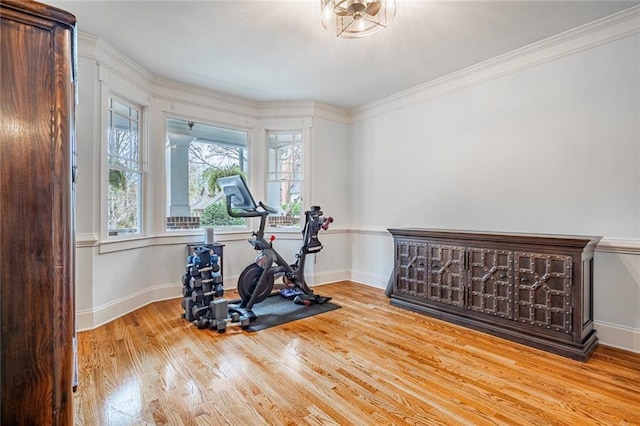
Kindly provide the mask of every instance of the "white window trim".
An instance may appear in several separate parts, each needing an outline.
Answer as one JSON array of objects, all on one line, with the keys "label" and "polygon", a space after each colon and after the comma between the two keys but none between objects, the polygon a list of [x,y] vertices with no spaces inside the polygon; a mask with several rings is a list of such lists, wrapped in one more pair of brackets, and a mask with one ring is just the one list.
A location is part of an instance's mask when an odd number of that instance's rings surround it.
[{"label": "white window trim", "polygon": [[[312,118],[295,118],[290,119],[274,119],[264,120],[261,124],[261,135],[260,139],[262,143],[263,169],[260,174],[262,178],[262,182],[261,186],[263,198],[267,193],[269,178],[268,180],[269,166],[269,147],[268,132],[296,131],[301,131],[302,135],[302,199],[301,211],[304,212],[311,206],[310,202],[313,198],[313,194],[311,182],[311,157],[312,145],[311,141],[312,129]],[[288,227],[278,228],[266,226],[271,232],[286,233],[299,233],[304,225],[304,221],[301,217],[299,227]],[[254,198],[258,201],[254,193]]]},{"label": "white window trim", "polygon": [[[180,110],[179,105],[172,104],[172,111],[162,110],[162,143],[161,147],[162,153],[162,192],[161,196],[162,209],[159,209],[161,217],[159,235],[179,237],[198,235],[203,235],[203,228],[190,230],[168,230],[166,226],[166,213],[168,206],[168,200],[167,196],[168,188],[167,163],[166,147],[165,143],[167,131],[167,119],[174,119],[186,121],[191,121],[195,123],[246,132],[247,136],[247,147],[248,155],[247,160],[248,164],[247,175],[250,187],[256,187],[255,177],[261,175],[255,172],[256,162],[254,153],[256,148],[254,143],[255,121],[246,118],[242,124],[238,120],[222,121],[209,118],[205,118],[199,114],[187,114],[183,112],[175,112]],[[243,227],[237,226],[215,227],[216,236],[223,235],[233,236],[238,235],[245,237],[247,230],[253,229],[253,220],[247,217],[247,224]],[[211,115],[212,111],[208,110],[204,112]]]},{"label": "white window trim", "polygon": [[[149,235],[150,212],[148,190],[149,122],[150,96],[129,82],[114,74],[106,66],[98,64],[98,78],[100,85],[99,107],[100,115],[99,119],[100,143],[100,177],[99,181],[100,195],[99,211],[100,223],[100,241],[114,241],[139,240]],[[108,227],[108,216],[107,212],[109,175],[108,154],[107,150],[108,142],[108,131],[107,118],[109,113],[108,100],[112,97],[124,101],[139,109],[139,121],[138,125],[139,135],[139,147],[141,179],[139,215],[140,219],[139,233],[109,236]]]}]

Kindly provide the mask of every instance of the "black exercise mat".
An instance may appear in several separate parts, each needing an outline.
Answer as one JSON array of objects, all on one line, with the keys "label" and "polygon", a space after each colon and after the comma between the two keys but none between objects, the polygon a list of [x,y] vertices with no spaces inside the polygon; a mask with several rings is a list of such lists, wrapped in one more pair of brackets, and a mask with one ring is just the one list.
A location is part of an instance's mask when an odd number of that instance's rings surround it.
[{"label": "black exercise mat", "polygon": [[[247,329],[247,331],[258,331],[296,320],[309,317],[341,308],[341,306],[331,302],[327,302],[323,304],[299,305],[294,303],[292,299],[283,298],[279,293],[268,297],[263,301],[253,306],[253,311],[258,317],[253,321]],[[241,302],[235,300],[228,303]]]}]

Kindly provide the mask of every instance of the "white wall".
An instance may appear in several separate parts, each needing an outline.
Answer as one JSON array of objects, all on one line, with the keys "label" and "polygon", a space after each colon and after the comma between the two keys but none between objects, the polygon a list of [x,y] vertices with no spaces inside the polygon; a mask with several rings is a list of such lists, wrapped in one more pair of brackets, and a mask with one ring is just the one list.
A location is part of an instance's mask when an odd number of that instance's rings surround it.
[{"label": "white wall", "polygon": [[414,226],[550,233],[597,235],[620,238],[640,238],[640,188],[638,170],[638,109],[639,44],[637,35],[480,84],[409,107],[353,124],[352,209],[360,208],[363,213],[354,218],[354,224],[380,226]]},{"label": "white wall", "polygon": [[312,199],[308,201],[313,205],[319,205],[322,209],[324,215],[333,217],[334,221],[328,232],[320,232],[319,238],[323,245],[323,250],[315,255],[313,265],[314,276],[312,280],[314,284],[328,283],[350,278],[351,264],[351,245],[350,236],[347,232],[351,222],[349,197],[350,197],[348,149],[348,126],[343,123],[316,117],[313,121],[312,145],[309,158],[310,166],[310,176]]},{"label": "white wall", "polygon": [[[437,96],[374,114],[362,114],[351,130],[351,183],[352,199],[353,223],[361,232],[353,246],[352,271],[366,271],[371,268],[370,255],[359,255],[361,250],[372,251],[371,246],[392,247],[391,237],[381,238],[379,231],[384,228],[413,226],[418,227],[602,236],[608,244],[597,250],[595,261],[595,320],[599,323],[600,341],[640,351],[640,253],[636,250],[623,250],[640,239],[640,37],[636,34],[502,75]],[[383,282],[393,268],[393,255],[379,258],[373,270],[378,282]]]}]

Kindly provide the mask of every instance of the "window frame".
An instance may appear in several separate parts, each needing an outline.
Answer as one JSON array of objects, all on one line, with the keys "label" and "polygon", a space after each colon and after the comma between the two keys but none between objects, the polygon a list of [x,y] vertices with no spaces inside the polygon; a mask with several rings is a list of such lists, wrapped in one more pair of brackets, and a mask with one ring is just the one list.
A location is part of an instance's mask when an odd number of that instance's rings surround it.
[{"label": "window frame", "polygon": [[[178,120],[206,126],[216,127],[245,133],[247,138],[245,148],[246,176],[248,184],[251,186],[252,178],[257,175],[253,172],[255,166],[253,136],[254,129],[250,127],[246,127],[232,122],[221,122],[205,119],[197,115],[187,115],[174,112],[170,112],[165,111],[163,115],[163,126],[164,132],[163,137],[164,145],[164,174],[163,203],[162,228],[161,232],[165,235],[177,236],[186,235],[201,234],[206,227],[201,225],[197,228],[183,229],[168,229],[167,224],[169,205],[170,176],[168,170],[170,166],[169,158],[166,151],[171,148],[167,144],[167,137],[168,129],[167,124],[168,120]],[[252,220],[248,217],[244,225],[223,225],[214,227],[216,233],[225,234],[230,234],[236,232],[240,232],[245,233],[252,225]]]},{"label": "window frame", "polygon": [[[291,225],[284,225],[274,226],[271,221],[267,221],[267,225],[269,229],[297,229],[301,228],[302,216],[304,209],[304,183],[305,179],[304,170],[304,155],[305,153],[303,139],[303,129],[274,130],[266,130],[267,164],[266,184],[267,190],[266,195],[269,196],[269,189],[272,184],[276,184],[284,182],[292,183],[297,182],[299,187],[301,201],[300,205],[301,209],[297,224]],[[278,160],[277,151],[280,146],[278,139],[278,135],[289,135],[293,137],[291,144],[299,144],[301,152],[300,159],[300,179],[293,179],[295,172],[291,172],[291,178],[286,180],[277,178],[281,173]],[[271,154],[272,144],[271,137],[276,136],[276,155],[274,159],[275,163],[275,170],[271,170],[272,161]],[[271,201],[267,199],[267,204],[276,209],[281,209],[281,204],[276,205],[270,205]],[[300,139],[299,142],[295,141],[298,135]],[[279,199],[280,203],[282,203],[283,199]],[[273,180],[271,175],[275,175]]]},{"label": "window frame", "polygon": [[264,195],[268,194],[269,176],[270,171],[269,158],[269,133],[301,132],[302,154],[302,159],[301,172],[302,178],[301,185],[301,195],[302,199],[301,208],[301,217],[298,226],[281,226],[277,227],[271,226],[267,223],[266,229],[272,232],[285,232],[298,233],[304,228],[304,220],[302,217],[305,211],[311,206],[310,202],[313,198],[313,192],[311,183],[312,165],[310,160],[312,155],[312,118],[304,118],[300,119],[277,119],[263,120],[261,128],[262,128],[261,137],[264,157],[263,162],[264,168],[261,174],[264,180],[262,186]]},{"label": "window frame", "polygon": [[[102,159],[102,172],[101,197],[101,240],[115,241],[136,239],[146,236],[148,232],[148,216],[147,199],[148,163],[147,159],[148,151],[148,106],[135,101],[112,90],[108,90],[103,98],[102,133],[101,155]],[[134,173],[139,174],[137,202],[137,217],[138,223],[137,232],[111,233],[109,226],[109,173],[112,168],[110,161],[111,155],[109,151],[109,132],[111,128],[109,122],[113,108],[109,104],[111,100],[119,103],[137,111],[138,115],[137,124],[137,169],[129,169]]]}]

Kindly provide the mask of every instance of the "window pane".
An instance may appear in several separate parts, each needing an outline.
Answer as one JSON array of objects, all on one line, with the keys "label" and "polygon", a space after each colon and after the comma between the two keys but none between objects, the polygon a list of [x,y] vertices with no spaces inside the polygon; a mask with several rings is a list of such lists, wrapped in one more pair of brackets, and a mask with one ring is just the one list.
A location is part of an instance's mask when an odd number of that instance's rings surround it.
[{"label": "window pane", "polygon": [[109,155],[124,158],[128,156],[127,150],[128,146],[129,132],[124,132],[113,128],[110,134],[111,137],[109,145]]},{"label": "window pane", "polygon": [[108,227],[109,235],[115,235],[140,232],[140,211],[139,200],[141,180],[141,174],[137,172],[126,172],[116,169],[109,169],[108,213]]},{"label": "window pane", "polygon": [[112,104],[111,108],[115,111],[116,111],[122,114],[122,115],[129,116],[131,115],[131,108],[115,100],[112,100]]},{"label": "window pane", "polygon": [[108,178],[108,204],[107,225],[109,236],[141,233],[142,172],[139,157],[139,124],[137,120],[140,114],[136,108],[110,98],[109,103],[107,161],[109,165]]},{"label": "window pane", "polygon": [[127,119],[117,115],[114,115],[114,127],[109,132],[109,155],[125,158],[137,159],[138,155],[138,147],[137,142],[138,140],[137,127],[133,130],[129,127],[130,121]]},{"label": "window pane", "polygon": [[302,203],[301,183],[302,179],[302,135],[300,131],[293,132],[276,132],[268,134],[269,146],[268,201],[269,206],[280,208],[280,215],[269,215],[269,226],[299,226]]},{"label": "window pane", "polygon": [[216,185],[216,178],[234,174],[242,174],[245,178],[248,165],[248,137],[247,132],[175,119],[167,119],[167,226],[167,230],[195,229],[205,226],[246,226],[246,220],[230,217],[226,211],[226,199]]},{"label": "window pane", "polygon": [[135,129],[135,130],[131,132],[130,137],[130,144],[128,147],[127,153],[128,153],[127,157],[133,160],[138,160],[139,156],[138,139],[138,133],[137,126],[136,124]]},{"label": "window pane", "polygon": [[117,114],[113,114],[113,125],[114,129],[115,129],[122,132],[129,132],[130,128],[130,122],[129,118],[116,113]]}]

